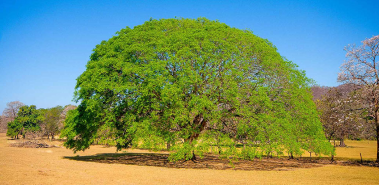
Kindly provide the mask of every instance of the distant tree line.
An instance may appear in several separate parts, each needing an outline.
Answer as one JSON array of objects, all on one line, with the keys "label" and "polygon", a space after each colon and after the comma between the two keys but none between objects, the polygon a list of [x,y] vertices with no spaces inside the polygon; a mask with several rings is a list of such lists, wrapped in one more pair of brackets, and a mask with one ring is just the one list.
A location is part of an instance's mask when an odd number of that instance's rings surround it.
[{"label": "distant tree line", "polygon": [[45,109],[43,108],[39,109],[34,105],[25,105],[21,102],[18,101],[8,102],[6,107],[1,116],[0,123],[0,127],[2,132],[6,132],[8,136],[17,139],[22,135],[22,138],[26,138],[28,134],[30,135],[42,137],[45,136],[48,138],[54,139],[54,136],[59,134],[64,125],[64,121],[66,117],[67,112],[76,108],[76,106],[72,105],[68,105],[64,107],[60,106]]}]

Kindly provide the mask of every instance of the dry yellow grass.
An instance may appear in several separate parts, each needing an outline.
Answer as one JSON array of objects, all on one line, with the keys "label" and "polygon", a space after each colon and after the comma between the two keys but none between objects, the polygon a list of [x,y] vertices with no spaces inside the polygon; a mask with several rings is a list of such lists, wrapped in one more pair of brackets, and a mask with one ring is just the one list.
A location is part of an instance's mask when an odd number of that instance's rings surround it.
[{"label": "dry yellow grass", "polygon": [[377,144],[376,141],[370,141],[366,140],[362,141],[356,141],[348,140],[344,143],[346,143],[347,147],[337,147],[336,150],[337,155],[337,159],[347,159],[360,160],[360,152],[362,155],[363,160],[372,160],[372,161],[376,159],[376,153],[377,149],[376,148]]},{"label": "dry yellow grass", "polygon": [[[100,146],[94,146],[89,150],[75,154],[71,151],[63,148],[44,148],[40,149],[30,148],[17,148],[8,146],[12,140],[7,140],[4,134],[0,134],[0,184],[379,184],[379,169],[372,167],[358,167],[329,165],[321,167],[304,169],[298,169],[290,171],[246,171],[224,170],[211,170],[179,169],[155,167],[114,164],[109,164],[79,161],[64,159],[63,156],[88,155],[92,155],[100,153],[111,153],[115,152],[115,148],[104,148]],[[346,148],[348,155],[355,156],[356,148]],[[141,152],[137,150],[128,150],[128,152]],[[337,153],[342,152],[338,148]]]}]

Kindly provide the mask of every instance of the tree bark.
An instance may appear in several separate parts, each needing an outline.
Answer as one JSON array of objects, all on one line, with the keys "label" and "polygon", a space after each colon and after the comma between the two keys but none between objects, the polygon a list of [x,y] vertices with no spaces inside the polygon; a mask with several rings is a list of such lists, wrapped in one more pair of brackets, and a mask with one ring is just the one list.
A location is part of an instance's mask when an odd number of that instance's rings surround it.
[{"label": "tree bark", "polygon": [[[190,145],[191,144],[193,140],[197,139],[202,131],[204,130],[206,125],[206,121],[203,117],[202,114],[199,114],[194,118],[193,123],[194,127],[198,128],[200,130],[197,132],[195,132],[190,135],[185,141],[189,141]],[[193,150],[192,152],[192,156],[190,160],[195,161],[196,159],[196,157]]]},{"label": "tree bark", "polygon": [[169,140],[167,143],[167,150],[170,150],[171,145]]},{"label": "tree bark", "polygon": [[346,147],[346,144],[344,143],[344,139],[340,139],[340,145],[338,146],[342,147]]},{"label": "tree bark", "polygon": [[199,130],[199,132],[196,132],[190,135],[190,137],[186,140],[190,140],[189,141],[191,144],[193,140],[198,138],[200,134],[200,132],[202,132],[205,128],[206,124],[206,120],[203,118],[202,114],[200,114],[196,116],[193,121],[194,126],[198,128]]},{"label": "tree bark", "polygon": [[310,154],[310,161],[312,161],[312,157],[311,153],[313,152],[309,152]]},{"label": "tree bark", "polygon": [[191,159],[194,163],[196,160],[196,156],[193,150],[192,152],[192,157]]},{"label": "tree bark", "polygon": [[217,144],[218,154],[220,155],[222,151],[222,149],[220,145],[220,139],[218,135],[217,138]]}]

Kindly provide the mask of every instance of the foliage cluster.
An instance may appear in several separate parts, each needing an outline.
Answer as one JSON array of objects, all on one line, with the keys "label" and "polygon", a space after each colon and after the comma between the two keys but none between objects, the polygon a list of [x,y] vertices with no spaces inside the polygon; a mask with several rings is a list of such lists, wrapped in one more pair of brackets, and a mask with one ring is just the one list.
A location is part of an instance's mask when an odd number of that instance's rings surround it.
[{"label": "foliage cluster", "polygon": [[48,136],[49,139],[50,135],[53,140],[54,138],[54,136],[59,133],[59,132],[61,128],[59,125],[59,121],[62,113],[64,109],[62,106],[57,106],[52,108],[46,109],[40,109],[40,111],[44,117],[44,121],[41,124],[43,134]]},{"label": "foliage cluster", "polygon": [[18,110],[17,116],[13,121],[9,122],[8,121],[8,125],[7,136],[18,138],[19,133],[20,134],[25,138],[25,134],[28,132],[34,132],[40,130],[40,125],[44,119],[44,118],[39,110],[37,110],[35,105],[28,106],[26,105],[21,107],[20,106],[19,112]]}]

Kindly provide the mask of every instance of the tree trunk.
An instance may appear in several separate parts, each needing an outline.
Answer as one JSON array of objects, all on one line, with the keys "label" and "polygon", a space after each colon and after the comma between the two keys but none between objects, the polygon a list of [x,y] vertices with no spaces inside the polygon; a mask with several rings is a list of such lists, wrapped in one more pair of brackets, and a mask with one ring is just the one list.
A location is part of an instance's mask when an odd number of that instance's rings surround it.
[{"label": "tree trunk", "polygon": [[290,152],[290,159],[294,159],[293,154],[294,153]]},{"label": "tree trunk", "polygon": [[192,157],[191,159],[194,163],[196,160],[196,156],[193,150],[192,152]]},{"label": "tree trunk", "polygon": [[344,139],[340,139],[340,145],[338,146],[342,147],[346,147],[345,142],[344,144]]},{"label": "tree trunk", "polygon": [[170,141],[168,141],[167,144],[167,150],[170,150],[171,144],[170,146]]},{"label": "tree trunk", "polygon": [[[193,125],[194,127],[199,129],[199,131],[197,132],[192,133],[186,140],[185,138],[186,143],[188,140],[191,145],[192,143],[192,141],[198,138],[200,134],[204,129],[206,125],[206,121],[203,117],[202,114],[196,115],[193,121]],[[196,157],[193,150],[192,152],[193,154],[191,159],[189,160],[195,161],[196,159]]]},{"label": "tree trunk", "polygon": [[220,139],[218,135],[217,138],[217,145],[218,153],[220,156],[222,149],[220,145]]},{"label": "tree trunk", "polygon": [[198,128],[200,130],[197,132],[195,132],[191,134],[187,140],[188,142],[188,139],[191,144],[193,140],[198,138],[200,134],[205,128],[207,122],[206,121],[203,117],[202,114],[197,115],[194,119],[193,122],[194,127]]},{"label": "tree trunk", "polygon": [[54,140],[54,133],[51,134],[52,140]]},{"label": "tree trunk", "polygon": [[50,137],[49,133],[46,135],[48,136],[47,139],[51,139],[48,137]]}]

